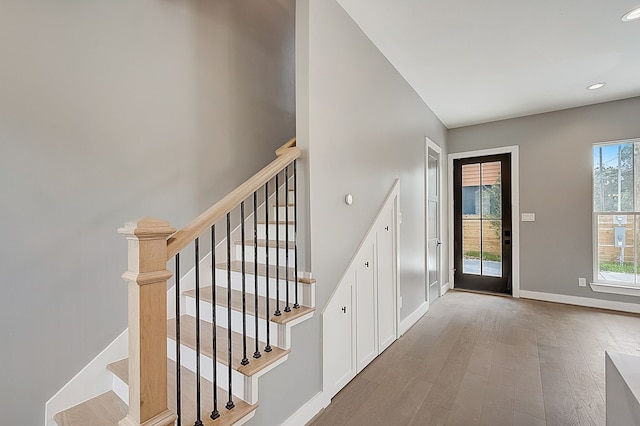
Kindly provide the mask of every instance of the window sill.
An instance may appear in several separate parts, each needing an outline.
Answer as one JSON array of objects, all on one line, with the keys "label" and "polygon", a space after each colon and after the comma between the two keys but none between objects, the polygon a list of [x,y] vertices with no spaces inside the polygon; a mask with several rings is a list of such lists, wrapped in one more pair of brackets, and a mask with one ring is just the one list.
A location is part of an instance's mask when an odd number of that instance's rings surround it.
[{"label": "window sill", "polygon": [[615,294],[634,296],[640,296],[640,287],[633,286],[629,286],[613,284],[595,283],[590,283],[591,289],[595,292]]}]

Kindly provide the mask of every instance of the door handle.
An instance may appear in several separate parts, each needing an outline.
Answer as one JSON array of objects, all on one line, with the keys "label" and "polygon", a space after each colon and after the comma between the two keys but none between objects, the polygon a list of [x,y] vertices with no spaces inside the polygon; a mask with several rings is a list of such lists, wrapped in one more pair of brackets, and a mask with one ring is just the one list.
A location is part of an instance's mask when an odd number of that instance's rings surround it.
[{"label": "door handle", "polygon": [[346,310],[347,310],[346,306],[345,306],[341,308],[342,312],[346,314]]},{"label": "door handle", "polygon": [[437,247],[441,246],[443,244],[438,240],[436,244]]},{"label": "door handle", "polygon": [[389,231],[389,226],[386,226],[385,229],[387,231]]},{"label": "door handle", "polygon": [[365,265],[368,269],[369,265],[369,262],[367,262],[369,261],[365,262]]}]

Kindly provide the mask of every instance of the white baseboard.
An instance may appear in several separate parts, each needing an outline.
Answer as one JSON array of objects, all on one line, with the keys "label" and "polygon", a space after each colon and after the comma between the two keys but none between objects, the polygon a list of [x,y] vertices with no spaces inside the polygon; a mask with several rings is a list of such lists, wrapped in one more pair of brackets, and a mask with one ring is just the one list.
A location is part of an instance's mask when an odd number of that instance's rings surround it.
[{"label": "white baseboard", "polygon": [[626,302],[612,301],[590,298],[564,295],[558,294],[520,290],[520,298],[522,298],[553,302],[588,307],[635,313],[640,313],[640,304],[630,303]]},{"label": "white baseboard", "polygon": [[409,315],[403,320],[401,321],[400,326],[400,336],[404,335],[420,318],[426,314],[429,308],[429,304],[425,301],[424,303],[417,308],[414,312]]},{"label": "white baseboard", "polygon": [[78,373],[62,388],[52,397],[46,402],[45,409],[45,426],[58,426],[52,417],[57,413],[81,403],[112,389],[112,374],[107,370],[106,366],[111,363],[127,357],[128,355],[128,333],[126,329],[108,346]]},{"label": "white baseboard", "polygon": [[449,282],[445,283],[446,284],[441,285],[441,296],[444,296],[450,289],[451,288]]},{"label": "white baseboard", "polygon": [[280,426],[297,426],[304,425],[308,422],[322,410],[328,406],[331,402],[329,398],[326,398],[324,392],[319,392],[300,408]]}]

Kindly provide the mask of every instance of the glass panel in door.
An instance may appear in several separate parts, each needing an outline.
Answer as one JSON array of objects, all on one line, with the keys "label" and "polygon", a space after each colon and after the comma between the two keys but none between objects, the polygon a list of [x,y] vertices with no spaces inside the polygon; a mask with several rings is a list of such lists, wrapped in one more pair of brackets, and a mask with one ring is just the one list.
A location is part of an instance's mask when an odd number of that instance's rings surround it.
[{"label": "glass panel in door", "polygon": [[501,162],[495,162],[481,163],[480,166],[481,171],[480,194],[482,209],[481,215],[482,219],[482,275],[502,277],[502,209]]},{"label": "glass panel in door", "polygon": [[482,157],[473,157],[455,160],[453,164],[454,212],[454,286],[458,288],[506,293],[511,292],[511,217],[510,154],[499,154]]},{"label": "glass panel in door", "polygon": [[501,162],[496,162],[467,164],[462,166],[462,219],[463,273],[502,277],[502,231]]}]

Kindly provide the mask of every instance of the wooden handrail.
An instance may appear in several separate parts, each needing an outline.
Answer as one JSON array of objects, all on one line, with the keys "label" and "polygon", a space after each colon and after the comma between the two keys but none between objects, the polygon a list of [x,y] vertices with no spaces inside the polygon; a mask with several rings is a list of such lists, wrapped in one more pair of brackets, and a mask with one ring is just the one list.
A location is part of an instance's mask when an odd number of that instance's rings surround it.
[{"label": "wooden handrail", "polygon": [[261,170],[219,201],[183,228],[171,236],[167,242],[167,260],[171,259],[204,232],[212,225],[217,222],[255,192],[261,188],[277,174],[301,155],[299,148],[295,147],[296,139],[293,138],[276,150],[277,158]]},{"label": "wooden handrail", "polygon": [[286,149],[291,148],[296,146],[296,139],[297,138],[293,137],[279,148],[275,151],[276,155],[278,156],[282,155],[285,151]]}]

